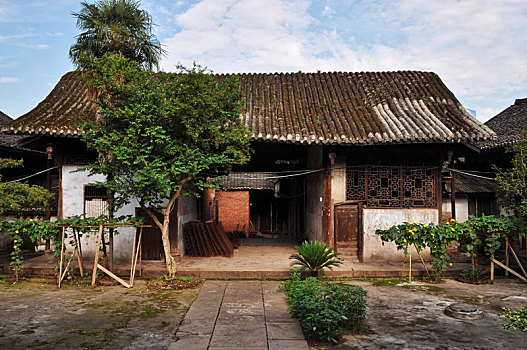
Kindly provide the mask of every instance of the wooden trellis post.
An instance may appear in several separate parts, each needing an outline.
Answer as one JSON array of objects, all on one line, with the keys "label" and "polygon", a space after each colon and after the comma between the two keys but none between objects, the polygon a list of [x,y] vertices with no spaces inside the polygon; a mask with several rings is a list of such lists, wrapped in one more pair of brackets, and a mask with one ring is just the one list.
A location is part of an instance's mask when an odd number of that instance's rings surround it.
[{"label": "wooden trellis post", "polygon": [[99,251],[101,242],[101,238],[103,233],[103,225],[99,225],[99,226],[96,249],[95,253],[94,264],[92,272],[92,280],[91,287],[94,288],[96,279],[98,261],[99,257]]},{"label": "wooden trellis post", "polygon": [[66,228],[64,227],[63,226],[62,231],[61,247],[60,254],[60,262],[58,280],[59,278],[58,284],[59,289],[61,286],[62,277],[63,263],[64,253],[63,255],[64,249],[65,231]]}]

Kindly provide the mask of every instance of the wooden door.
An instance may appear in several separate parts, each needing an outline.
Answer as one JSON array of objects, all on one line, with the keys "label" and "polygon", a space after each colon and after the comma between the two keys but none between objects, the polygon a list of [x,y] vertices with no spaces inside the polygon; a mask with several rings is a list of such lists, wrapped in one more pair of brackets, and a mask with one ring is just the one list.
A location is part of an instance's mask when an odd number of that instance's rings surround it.
[{"label": "wooden door", "polygon": [[136,209],[136,216],[144,218],[144,223],[152,227],[144,227],[142,230],[142,239],[141,252],[143,260],[161,260],[165,257],[162,253],[162,249],[161,231],[148,214],[144,213],[141,209]]},{"label": "wooden door", "polygon": [[335,207],[335,250],[342,255],[359,258],[359,249],[360,239],[359,235],[360,231],[360,212],[358,204],[339,205]]}]

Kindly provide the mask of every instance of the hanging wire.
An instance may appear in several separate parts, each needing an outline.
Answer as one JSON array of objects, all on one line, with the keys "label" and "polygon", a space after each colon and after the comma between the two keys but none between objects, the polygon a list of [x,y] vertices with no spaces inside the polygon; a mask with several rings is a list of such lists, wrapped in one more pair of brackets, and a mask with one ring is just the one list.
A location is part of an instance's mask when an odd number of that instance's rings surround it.
[{"label": "hanging wire", "polygon": [[496,181],[495,178],[486,177],[469,173],[455,169],[447,168],[447,170],[452,171],[456,173],[462,174],[464,175],[473,177],[478,178],[489,180]]},{"label": "hanging wire", "polygon": [[58,168],[58,166],[54,166],[56,167],[49,168],[39,172],[33,174],[22,178],[5,182],[4,183],[6,184],[21,181],[25,180],[43,173],[53,170]]}]

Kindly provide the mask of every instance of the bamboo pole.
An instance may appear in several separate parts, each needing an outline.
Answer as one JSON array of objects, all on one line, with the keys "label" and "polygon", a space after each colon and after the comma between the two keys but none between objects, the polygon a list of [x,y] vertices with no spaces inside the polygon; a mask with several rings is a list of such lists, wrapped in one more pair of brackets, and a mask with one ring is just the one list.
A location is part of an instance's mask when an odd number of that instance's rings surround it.
[{"label": "bamboo pole", "polygon": [[98,268],[114,279],[125,287],[130,289],[130,285],[120,278],[104,267],[97,263],[96,268]]},{"label": "bamboo pole", "polygon": [[61,284],[62,278],[61,279],[63,267],[63,254],[64,248],[65,232],[65,228],[63,228],[62,231],[61,247],[60,256],[60,260],[59,273],[58,278],[59,276],[58,287],[61,288]]},{"label": "bamboo pole", "polygon": [[403,262],[402,273],[401,277],[404,278],[405,272],[404,273],[405,269],[405,265],[407,260],[407,256],[405,254]]},{"label": "bamboo pole", "polygon": [[64,278],[67,272],[67,270],[69,267],[72,260],[70,260],[66,266],[60,278],[60,280],[61,282]]},{"label": "bamboo pole", "polygon": [[139,241],[139,262],[140,266],[139,273],[139,277],[142,277],[142,241]]},{"label": "bamboo pole", "polygon": [[[493,284],[494,282],[494,260],[495,262],[494,256],[494,252],[491,256],[490,277],[490,284]],[[492,238],[494,238],[494,233],[492,233]]]},{"label": "bamboo pole", "polygon": [[416,245],[414,243],[414,246],[424,267],[425,270],[429,278],[431,278],[431,276],[427,268],[423,258],[422,259],[422,255],[421,255],[419,250],[418,250]]},{"label": "bamboo pole", "polygon": [[524,268],[516,254],[512,247],[513,246],[509,246],[510,249],[517,263],[525,276],[527,277],[527,274]]},{"label": "bamboo pole", "polygon": [[95,253],[94,264],[92,274],[92,280],[91,287],[94,288],[95,286],[95,282],[96,278],[98,261],[99,255],[99,251],[101,242],[101,238],[103,231],[103,225],[99,225],[98,235],[96,249]]},{"label": "bamboo pole", "polygon": [[413,282],[412,281],[412,256],[410,252],[409,259],[409,283]]},{"label": "bamboo pole", "polygon": [[82,255],[82,254],[79,249],[79,245],[80,237],[79,240],[77,236],[77,232],[74,228],[73,230],[73,234],[75,242],[75,249],[77,253],[77,258],[79,266],[80,274],[82,278],[83,274]]},{"label": "bamboo pole", "polygon": [[84,267],[83,266],[83,260],[82,245],[81,236],[79,232],[77,230],[78,242],[78,251],[80,255],[80,267],[82,272],[81,273],[83,274]]},{"label": "bamboo pole", "polygon": [[[494,262],[498,265],[506,270],[510,271],[511,273],[519,278],[523,281],[527,283],[527,278],[526,278],[522,276],[518,273],[511,269],[505,265],[498,261],[493,259],[492,263],[493,262]],[[492,270],[491,271],[492,273]]]},{"label": "bamboo pole", "polygon": [[133,244],[132,251],[132,255],[130,273],[130,285],[132,285],[132,274],[134,266],[135,253],[136,247],[137,228],[137,226],[134,231]]},{"label": "bamboo pole", "polygon": [[142,238],[142,230],[141,228],[139,235],[139,243],[137,247],[137,251],[135,255],[135,260],[132,273],[131,278],[130,286],[133,287],[134,282],[137,263],[137,259],[140,253],[139,250],[141,246]]},{"label": "bamboo pole", "polygon": [[[505,248],[505,264],[508,268],[509,266],[509,244],[508,237],[506,237]],[[505,276],[509,277],[509,272],[507,269],[505,272]]]}]

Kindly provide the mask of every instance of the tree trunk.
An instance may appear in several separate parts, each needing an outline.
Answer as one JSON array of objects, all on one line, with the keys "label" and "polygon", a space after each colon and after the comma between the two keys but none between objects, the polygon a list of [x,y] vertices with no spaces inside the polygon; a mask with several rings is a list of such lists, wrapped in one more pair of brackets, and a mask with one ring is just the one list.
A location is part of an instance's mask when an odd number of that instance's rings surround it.
[{"label": "tree trunk", "polygon": [[[168,216],[165,215],[163,224],[163,228],[161,231],[161,235],[167,268],[167,272],[170,276],[174,276],[176,274],[177,270],[176,262],[174,258],[170,253],[170,243],[169,239],[168,230],[169,221]],[[168,206],[167,211],[168,213]]]},{"label": "tree trunk", "polygon": [[176,192],[172,194],[167,205],[163,218],[163,223],[161,223],[155,214],[143,204],[145,202],[139,201],[141,206],[152,219],[155,223],[161,230],[161,235],[165,257],[167,268],[167,272],[170,276],[174,276],[177,272],[177,268],[175,259],[171,256],[170,251],[170,242],[169,238],[168,229],[170,221],[170,214],[174,207],[175,203],[181,192],[183,185],[190,181],[193,178],[188,177],[179,183],[179,188]]}]

